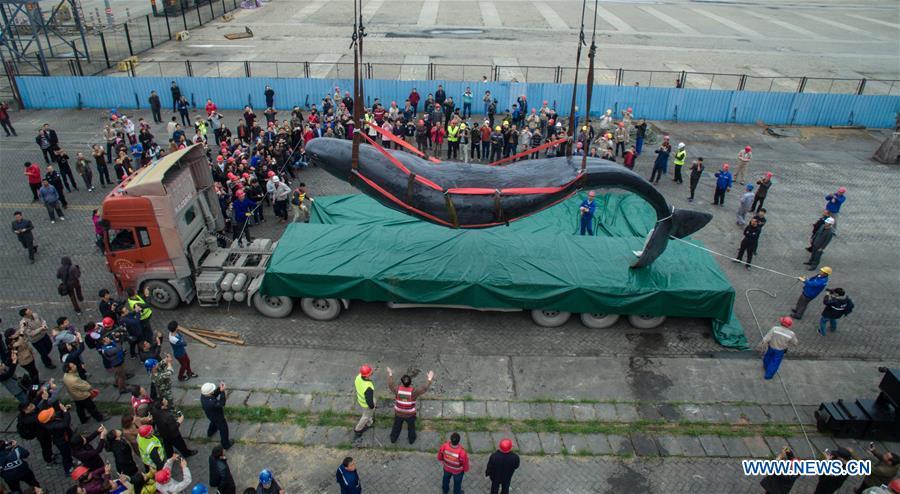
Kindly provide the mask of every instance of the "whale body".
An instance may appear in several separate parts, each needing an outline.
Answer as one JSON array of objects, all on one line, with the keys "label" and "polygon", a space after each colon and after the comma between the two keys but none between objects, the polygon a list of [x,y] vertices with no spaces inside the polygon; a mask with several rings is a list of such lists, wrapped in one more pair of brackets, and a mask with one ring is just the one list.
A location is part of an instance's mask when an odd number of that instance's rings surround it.
[{"label": "whale body", "polygon": [[543,210],[570,197],[583,188],[613,187],[631,191],[646,200],[656,212],[657,221],[632,267],[637,268],[648,266],[665,250],[670,235],[681,238],[699,230],[713,218],[709,213],[673,209],[652,184],[636,173],[612,162],[596,158],[588,158],[585,171],[581,173],[581,156],[524,160],[503,166],[451,162],[434,163],[409,153],[375,148],[369,145],[360,145],[357,171],[352,169],[352,142],[344,139],[318,138],[307,143],[306,151],[309,162],[322,168],[334,176],[350,183],[385,206],[443,226],[454,228],[486,228],[500,226]]}]

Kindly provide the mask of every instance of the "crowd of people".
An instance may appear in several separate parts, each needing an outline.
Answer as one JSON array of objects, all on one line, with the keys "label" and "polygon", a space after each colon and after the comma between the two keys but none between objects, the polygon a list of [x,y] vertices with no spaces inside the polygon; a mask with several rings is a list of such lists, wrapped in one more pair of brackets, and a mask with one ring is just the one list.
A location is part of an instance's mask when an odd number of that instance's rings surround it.
[{"label": "crowd of people", "polygon": [[[38,439],[45,463],[55,463],[57,455],[75,483],[71,494],[126,492],[181,492],[193,482],[186,458],[194,455],[177,428],[184,419],[172,400],[173,361],[179,361],[178,380],[196,379],[176,322],[169,323],[167,336],[151,329],[152,310],[139,293],[129,292],[126,301],[115,302],[108,290],[99,292],[101,321],[87,323],[80,332],[66,317],[58,318],[53,328],[30,309],[22,309],[20,327],[5,330],[0,357],[0,380],[20,404],[18,432],[23,439]],[[173,113],[162,139],[156,136],[150,123],[112,110],[102,132],[104,140],[75,155],[75,169],[87,191],[94,191],[94,168],[101,188],[114,185],[138,169],[195,143],[206,149],[226,226],[220,241],[253,242],[249,227],[266,221],[266,204],[279,221],[309,219],[308,203],[314,200],[298,176],[307,165],[304,145],[315,138],[352,139],[355,130],[353,97],[337,88],[307,109],[295,106],[279,120],[275,92],[269,85],[264,92],[266,107],[261,118],[248,106],[231,129],[213,101],[207,100],[201,114],[190,121],[191,108],[177,84],[172,82]],[[570,145],[572,155],[604,158],[634,170],[651,128],[628,107],[617,118],[610,109],[595,121],[577,123],[572,141],[567,141],[567,122],[545,101],[533,107],[522,94],[510,108],[501,111],[490,91],[476,97],[469,88],[459,97],[460,105],[440,87],[422,97],[414,87],[401,106],[395,100],[386,105],[377,98],[365,109],[362,133],[385,148],[404,149],[373,126],[378,125],[428,156],[472,163],[564,155]],[[837,330],[837,320],[850,314],[855,306],[843,288],[826,289],[833,269],[819,266],[824,251],[835,235],[837,219],[847,196],[845,187],[825,196],[825,208],[810,234],[807,266],[818,275],[800,278],[804,285],[796,307],[765,335],[761,343],[766,380],[775,376],[786,350],[799,342],[791,326],[802,317],[809,303],[825,291],[819,334]],[[729,162],[717,166],[712,205],[722,207],[736,181],[742,188],[735,221],[744,233],[734,260],[750,271],[767,219],[764,204],[774,183],[772,172],[753,173],[753,149],[747,145],[736,154],[734,176]],[[35,139],[46,165],[25,162],[25,174],[34,199],[45,204],[51,223],[65,219],[66,195],[80,190],[68,155],[54,129],[44,123]],[[131,394],[132,409],[121,418],[121,429],[109,431],[102,425],[88,435],[74,435],[69,407],[62,404],[61,391],[66,388],[80,422],[107,420],[93,401],[98,394],[89,381],[84,349],[97,350],[103,367],[113,375],[118,392]],[[218,433],[221,441],[210,457],[210,485],[227,494],[236,490],[224,453],[231,445],[224,407],[229,392],[223,383],[205,383],[201,389],[201,402],[209,420],[208,437]],[[688,144],[673,145],[666,135],[655,149],[649,182],[656,184],[672,170],[671,180],[680,186],[688,174],[690,203],[706,169],[702,156],[688,161]],[[416,399],[428,390],[434,376],[429,372],[427,384],[414,388],[407,374],[396,384],[388,368],[388,386],[394,395],[395,422],[389,438],[395,443],[406,423],[409,443],[415,442]],[[444,471],[442,491],[458,493],[470,461],[455,433],[437,454]],[[487,466],[493,492],[508,492],[511,476],[519,464],[509,439],[502,440]],[[27,462],[28,451],[14,441],[3,444],[3,455],[15,458],[2,474],[13,492],[23,483],[41,488]],[[355,429],[358,438],[373,424],[375,403],[371,368],[363,365],[355,383],[362,416]],[[76,314],[81,314],[80,268],[64,257],[57,273],[60,295],[69,296]],[[362,492],[355,461],[349,456],[342,461],[335,478],[343,493]],[[31,221],[16,211],[12,228],[33,263],[36,249]],[[126,345],[130,357],[140,359],[147,370],[149,387],[128,384]],[[52,379],[41,380],[34,352],[47,369],[55,369],[52,349],[57,348],[65,375],[61,386]],[[593,191],[581,206],[581,235],[591,234],[596,208]],[[284,493],[269,470],[261,471],[257,493]],[[154,90],[148,100],[155,124],[163,124],[160,97]],[[0,121],[7,133],[14,132],[5,108],[0,107]],[[897,456],[873,453],[887,466],[897,467]],[[99,249],[104,249],[97,210],[93,213]],[[113,453],[115,469],[99,460],[103,450]],[[477,120],[472,111],[478,99],[484,116]],[[206,485],[196,484],[192,494],[206,494]],[[172,469],[181,469],[182,481],[173,480]],[[167,339],[172,353],[161,352]],[[93,156],[93,170],[85,152]],[[18,366],[26,372],[16,378]]]}]

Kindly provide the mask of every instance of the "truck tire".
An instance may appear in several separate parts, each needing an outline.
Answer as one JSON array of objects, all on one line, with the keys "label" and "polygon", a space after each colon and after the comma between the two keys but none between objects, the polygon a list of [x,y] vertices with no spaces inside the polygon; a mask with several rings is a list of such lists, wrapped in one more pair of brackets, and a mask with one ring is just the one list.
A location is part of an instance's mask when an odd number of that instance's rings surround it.
[{"label": "truck tire", "polygon": [[570,319],[572,313],[552,310],[540,310],[536,309],[531,311],[531,315],[533,320],[537,325],[550,328],[562,326],[564,324]]},{"label": "truck tire", "polygon": [[640,329],[651,329],[660,326],[666,320],[666,316],[635,315],[629,315],[628,320],[629,324],[635,328]]},{"label": "truck tire", "polygon": [[156,280],[152,280],[143,284],[143,289],[149,290],[149,300],[150,304],[157,308],[164,310],[172,310],[178,307],[181,301],[180,297],[176,289],[165,281]]},{"label": "truck tire", "polygon": [[253,296],[252,301],[254,308],[261,314],[267,317],[274,318],[284,318],[291,314],[293,307],[293,301],[290,297],[280,296],[271,296],[265,295],[257,291]]},{"label": "truck tire", "polygon": [[306,297],[301,299],[301,308],[304,313],[312,319],[320,321],[329,321],[337,318],[342,310],[342,306],[340,300],[333,298],[316,298]]},{"label": "truck tire", "polygon": [[593,329],[604,329],[613,326],[618,321],[620,316],[616,314],[605,314],[583,313],[579,315],[582,323],[586,327]]}]

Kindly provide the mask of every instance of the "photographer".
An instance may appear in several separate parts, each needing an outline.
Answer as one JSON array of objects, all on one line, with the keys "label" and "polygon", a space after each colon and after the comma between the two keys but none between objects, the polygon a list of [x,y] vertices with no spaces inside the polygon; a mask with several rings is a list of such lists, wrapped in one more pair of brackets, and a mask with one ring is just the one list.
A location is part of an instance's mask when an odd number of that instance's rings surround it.
[{"label": "photographer", "polygon": [[867,451],[875,459],[872,463],[872,467],[871,474],[865,477],[863,481],[855,492],[858,494],[869,488],[889,484],[900,470],[900,458],[894,453],[889,451],[879,452],[875,447],[874,443],[870,442]]},{"label": "photographer", "polygon": [[824,307],[819,324],[819,332],[822,336],[826,336],[826,325],[830,326],[831,333],[837,330],[837,320],[850,314],[854,310],[854,305],[852,301],[845,293],[844,288],[836,288],[834,289],[826,289],[823,301]]},{"label": "photographer", "polygon": [[10,351],[8,357],[5,354],[3,359],[0,359],[0,382],[17,400],[21,404],[27,403],[27,396],[16,378],[15,373],[18,361],[17,352]]},{"label": "photographer", "polygon": [[114,375],[115,383],[120,395],[130,391],[126,388],[126,383],[127,377],[124,364],[125,362],[125,355],[124,350],[118,342],[112,340],[109,334],[105,334],[101,336],[101,342],[100,353],[103,360],[104,367]]},{"label": "photographer", "polygon": [[26,370],[28,375],[27,384],[35,384],[40,382],[39,375],[36,365],[33,352],[29,342],[24,337],[22,331],[14,328],[10,328],[5,331],[6,344],[10,350],[11,359],[15,357],[13,361]]},{"label": "photographer", "polygon": [[116,318],[120,307],[122,304],[120,301],[112,299],[110,292],[106,288],[99,290],[98,296],[100,297],[99,306],[99,311],[102,317],[107,317]]},{"label": "photographer", "polygon": [[120,308],[120,328],[124,328],[124,332],[121,340],[116,340],[123,344],[126,339],[129,344],[129,353],[132,358],[137,357],[137,349],[142,340],[146,341],[150,339],[145,333],[147,332],[140,321],[140,307],[136,305],[136,310],[130,310],[124,306]]},{"label": "photographer", "polygon": [[[760,484],[765,490],[766,494],[786,494],[790,492],[794,484],[800,476],[796,475],[768,475],[761,480]],[[783,460],[794,461],[798,460],[789,446],[784,446],[774,460]]]}]

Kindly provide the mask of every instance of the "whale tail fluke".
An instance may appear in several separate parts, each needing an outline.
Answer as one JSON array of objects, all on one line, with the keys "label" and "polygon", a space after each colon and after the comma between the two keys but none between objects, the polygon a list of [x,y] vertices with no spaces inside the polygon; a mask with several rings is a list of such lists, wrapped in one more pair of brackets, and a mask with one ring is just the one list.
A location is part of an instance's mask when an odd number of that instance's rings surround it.
[{"label": "whale tail fluke", "polygon": [[651,265],[664,251],[670,237],[682,238],[703,228],[712,218],[712,214],[688,210],[674,210],[672,215],[658,222],[654,229],[649,233],[642,250],[633,252],[639,258],[630,266],[634,268],[641,268]]},{"label": "whale tail fluke", "polygon": [[677,238],[682,238],[698,231],[708,224],[712,220],[713,216],[708,213],[689,210],[678,209],[673,212],[672,219],[672,228],[669,234]]}]

